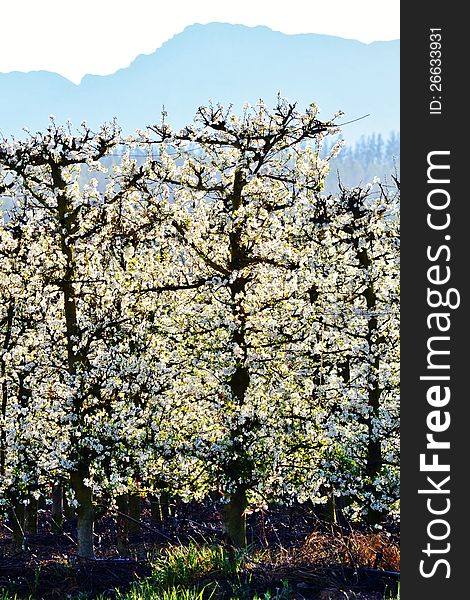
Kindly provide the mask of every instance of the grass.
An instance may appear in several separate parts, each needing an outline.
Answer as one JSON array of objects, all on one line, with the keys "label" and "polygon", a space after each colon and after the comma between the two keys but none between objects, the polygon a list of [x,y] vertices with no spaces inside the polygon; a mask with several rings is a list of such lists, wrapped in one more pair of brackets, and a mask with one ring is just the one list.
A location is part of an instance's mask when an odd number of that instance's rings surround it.
[{"label": "grass", "polygon": [[[230,551],[221,546],[198,545],[191,543],[187,546],[177,546],[171,547],[156,555],[151,560],[154,574],[148,579],[134,583],[128,592],[118,594],[116,600],[204,600],[228,598],[227,591],[230,595],[230,600],[266,600],[287,598],[278,594],[273,595],[268,591],[262,596],[249,594],[250,582],[245,570],[248,560],[253,561],[253,554],[248,551]],[[100,600],[107,600],[104,595]]]},{"label": "grass", "polygon": [[[118,594],[115,600],[207,600],[213,597],[213,593],[207,594],[205,588],[199,591],[189,588],[176,587],[161,591],[151,588],[145,589],[144,585],[140,590],[135,589],[130,591],[125,594]],[[290,597],[284,589],[274,593],[274,596],[269,590],[261,595],[256,594],[249,600],[286,600]],[[35,600],[31,595],[28,599],[18,597],[15,593],[14,597],[7,592],[1,593],[0,600]],[[72,600],[89,600],[90,596],[87,594],[81,594]],[[231,600],[244,600],[247,596],[232,596]],[[385,600],[400,600],[400,595],[396,596],[390,596]],[[96,600],[105,600],[105,597],[102,596]]]},{"label": "grass", "polygon": [[[398,584],[398,592],[396,596],[394,595],[390,596],[390,600],[400,600],[400,581]],[[385,599],[388,600],[388,598]]]},{"label": "grass", "polygon": [[[158,550],[148,558],[151,565],[151,576],[134,581],[128,590],[115,590],[112,600],[286,600],[292,598],[292,590],[287,580],[289,572],[285,573],[286,580],[279,584],[270,584],[274,557],[264,552],[249,549],[242,551],[234,551],[219,545],[189,543],[187,546],[177,545]],[[29,587],[29,593],[27,597],[10,592],[0,592],[0,600],[40,600],[35,594],[37,587]],[[66,600],[111,600],[111,597],[106,593],[96,597],[84,591],[78,595],[68,596]],[[400,600],[400,590],[397,595],[387,590],[384,595],[384,600]]]},{"label": "grass", "polygon": [[[257,553],[247,550],[234,552],[220,546],[190,544],[186,546],[173,546],[157,554],[152,558],[153,574],[150,578],[134,583],[128,592],[118,592],[115,600],[263,600],[289,600],[292,596],[292,591],[287,581],[283,582],[281,586],[273,590],[267,590],[261,593],[253,591],[251,570],[263,561],[264,553]],[[399,600],[399,596],[385,594],[385,600]],[[98,600],[109,600],[105,595]]]},{"label": "grass", "polygon": [[158,586],[186,585],[196,578],[201,579],[211,574],[215,574],[228,576],[237,575],[240,571],[247,553],[246,551],[230,553],[222,546],[197,545],[191,542],[188,546],[174,546],[157,555],[151,560],[154,571],[152,579]]},{"label": "grass", "polygon": [[200,590],[194,588],[190,588],[178,586],[165,589],[160,588],[149,582],[147,582],[135,587],[125,594],[117,594],[117,600],[201,600],[205,600],[213,595],[205,595],[205,587]]},{"label": "grass", "polygon": [[[164,549],[150,558],[153,572],[151,577],[134,582],[128,591],[116,591],[115,600],[287,600],[291,597],[288,583],[284,582],[281,588],[257,593],[251,590],[251,578],[247,565],[252,566],[263,557],[261,553],[257,555],[249,550],[239,551],[231,551],[221,546],[199,545],[191,543],[187,546],[175,546]],[[88,600],[90,596],[83,593],[72,600]],[[0,597],[0,600],[21,600],[11,596]],[[97,596],[96,600],[110,600],[108,595]]]}]

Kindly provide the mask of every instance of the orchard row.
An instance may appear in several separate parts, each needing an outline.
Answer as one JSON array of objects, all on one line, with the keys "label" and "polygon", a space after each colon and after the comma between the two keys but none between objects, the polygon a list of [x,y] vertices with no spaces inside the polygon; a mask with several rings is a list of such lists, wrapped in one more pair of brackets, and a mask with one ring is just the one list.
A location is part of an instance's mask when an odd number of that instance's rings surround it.
[{"label": "orchard row", "polygon": [[237,116],[219,106],[200,107],[192,124],[176,132],[164,121],[123,140],[115,123],[93,132],[85,123],[78,131],[55,124],[23,141],[5,140],[0,144],[0,191],[5,205],[0,228],[0,502],[14,521],[51,490],[65,490],[78,518],[78,555],[92,558],[94,506],[102,500],[123,507],[130,496],[173,494],[190,501],[216,492],[223,499],[225,529],[234,546],[246,544],[245,510],[272,501],[331,502],[338,496],[353,516],[375,523],[398,508],[398,195],[379,182],[360,189],[342,189],[337,198],[321,194],[330,159],[319,158],[322,138],[335,131],[335,122],[320,122],[314,104],[305,113],[283,100],[271,111],[262,102]]}]

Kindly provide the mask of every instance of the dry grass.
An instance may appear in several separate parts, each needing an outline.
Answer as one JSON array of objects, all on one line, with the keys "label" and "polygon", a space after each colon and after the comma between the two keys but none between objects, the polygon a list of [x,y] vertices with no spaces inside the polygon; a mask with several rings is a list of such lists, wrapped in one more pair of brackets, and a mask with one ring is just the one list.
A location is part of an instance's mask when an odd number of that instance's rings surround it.
[{"label": "dry grass", "polygon": [[297,560],[317,565],[328,566],[339,564],[354,568],[367,568],[398,572],[400,571],[400,551],[398,543],[385,533],[366,533],[351,531],[346,535],[333,531],[329,533],[315,531],[310,534],[303,545],[297,552]]},{"label": "dry grass", "polygon": [[[175,522],[169,520],[162,529],[162,535],[146,528],[130,542],[130,560],[119,559],[115,545],[115,528],[113,519],[108,516],[97,521],[97,560],[83,565],[74,558],[73,529],[61,536],[50,534],[47,517],[44,513],[39,535],[28,537],[28,551],[19,555],[9,553],[9,532],[0,529],[0,600],[15,598],[38,597],[45,600],[62,600],[66,598],[97,598],[116,588],[123,590],[123,600],[144,600],[145,596],[135,581],[148,579],[151,589],[157,584],[166,589],[185,584],[195,594],[205,588],[204,598],[214,589],[212,600],[231,598],[253,599],[280,598],[318,600],[381,600],[392,597],[397,588],[397,577],[380,571],[400,571],[400,559],[397,527],[390,527],[389,532],[366,532],[363,526],[334,526],[323,521],[310,511],[300,506],[292,508],[274,507],[268,513],[249,515],[251,545],[249,550],[238,555],[234,565],[226,560],[228,550],[223,541],[220,513],[211,504],[180,508],[188,511]],[[11,590],[11,595],[1,597],[2,588]],[[150,523],[150,514],[146,509],[142,518]],[[133,590],[140,593],[126,597],[126,590]],[[283,591],[284,582],[288,582],[289,593]]]}]

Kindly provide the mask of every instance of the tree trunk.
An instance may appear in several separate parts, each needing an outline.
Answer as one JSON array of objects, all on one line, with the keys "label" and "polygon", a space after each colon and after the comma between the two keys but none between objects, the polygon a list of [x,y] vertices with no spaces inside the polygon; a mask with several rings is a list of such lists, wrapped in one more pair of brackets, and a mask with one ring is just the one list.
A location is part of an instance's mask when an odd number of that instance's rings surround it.
[{"label": "tree trunk", "polygon": [[26,521],[25,526],[27,534],[36,535],[38,532],[38,501],[32,496],[29,503],[26,508]]},{"label": "tree trunk", "polygon": [[116,497],[117,506],[119,512],[116,519],[117,539],[117,548],[120,556],[125,557],[129,556],[129,542],[128,538],[129,526],[129,519],[126,517],[129,513],[129,507],[128,494],[123,494]]},{"label": "tree trunk", "polygon": [[160,526],[163,524],[164,520],[170,516],[170,496],[167,490],[163,490],[158,494],[152,494],[150,497],[151,515],[152,521],[155,525]]},{"label": "tree trunk", "polygon": [[94,521],[94,513],[92,499],[92,490],[84,484],[84,480],[89,477],[89,472],[87,467],[83,467],[71,473],[71,483],[78,504],[77,511],[77,532],[78,542],[77,555],[83,558],[94,559],[93,535]]},{"label": "tree trunk", "polygon": [[230,496],[230,500],[224,507],[224,525],[226,533],[231,544],[237,548],[245,548],[247,543],[246,534],[246,514],[245,512],[248,505],[245,487],[237,487],[234,493]]},{"label": "tree trunk", "polygon": [[[366,473],[369,480],[372,481],[381,472],[383,460],[382,458],[381,443],[379,439],[374,439],[372,432],[370,431],[367,452],[367,456]],[[372,508],[373,507],[368,507],[366,515],[366,522],[370,525],[376,525],[380,524],[384,516],[383,512]],[[368,484],[369,490],[373,493],[375,489],[373,483]]]},{"label": "tree trunk", "polygon": [[[368,402],[370,412],[367,420],[368,434],[368,439],[366,469],[366,473],[368,480],[366,487],[373,498],[376,491],[374,480],[381,471],[383,466],[383,462],[381,446],[381,441],[374,429],[374,420],[380,420],[380,399],[382,391],[377,380],[371,389],[369,389]],[[368,330],[366,338],[371,354],[374,344],[374,337],[378,335],[378,322],[377,317],[371,316],[368,320]],[[363,293],[366,300],[368,310],[372,311],[376,310],[377,300],[377,296],[373,285],[371,282]],[[371,525],[376,525],[380,523],[383,517],[383,513],[369,506],[366,513],[366,522]],[[363,249],[357,254],[361,264],[365,269],[369,267],[371,263],[366,250]],[[372,365],[375,373],[378,373],[380,368],[380,357],[375,355]]]},{"label": "tree trunk", "polygon": [[334,524],[338,523],[337,522],[336,502],[335,499],[334,491],[333,489],[329,491],[326,503],[325,504],[325,518],[327,522]]},{"label": "tree trunk", "polygon": [[63,512],[65,520],[69,522],[75,519],[76,518],[76,514],[75,509],[71,503],[68,500],[66,492],[65,486],[63,486],[63,492],[62,496],[63,500]]},{"label": "tree trunk", "polygon": [[[6,420],[8,400],[8,386],[5,378],[6,370],[6,364],[2,351],[0,361],[0,376],[2,380],[1,395],[0,421],[2,424],[0,428],[0,476],[3,480],[5,476],[5,471],[7,447],[7,441]],[[6,353],[9,347],[11,339],[15,309],[15,304],[14,300],[10,300],[5,319],[2,323],[2,328],[4,332],[3,343],[3,349]]]},{"label": "tree trunk", "polygon": [[157,526],[161,526],[163,522],[163,516],[161,508],[161,504],[159,496],[152,493],[149,497],[152,523]]},{"label": "tree trunk", "polygon": [[63,487],[60,483],[53,486],[52,491],[52,533],[62,533],[63,531],[64,520],[63,509]]},{"label": "tree trunk", "polygon": [[[248,347],[246,336],[247,313],[245,311],[243,301],[246,295],[246,287],[249,277],[240,276],[239,272],[244,266],[249,253],[243,241],[243,227],[240,222],[230,233],[230,270],[234,277],[230,284],[231,308],[234,317],[238,323],[231,336],[234,344],[240,348],[242,355],[237,358],[237,366],[229,381],[232,398],[236,406],[236,410],[240,410],[245,404],[245,396],[250,384],[250,372],[248,366]],[[224,527],[229,540],[235,548],[242,548],[246,546],[246,509],[248,505],[246,493],[248,487],[241,483],[235,483],[235,490],[231,495],[228,503],[224,506]],[[244,440],[245,432],[253,433],[256,427],[252,419],[247,419],[244,423],[237,426],[230,433],[233,442],[232,451],[239,457],[232,462],[229,472],[232,482],[241,482],[251,478],[253,466],[247,456]],[[234,182],[230,195],[232,215],[235,215],[243,205],[243,191],[247,182],[241,169],[237,169],[234,174]]]},{"label": "tree trunk", "polygon": [[[369,391],[369,406],[371,410],[368,419],[368,438],[366,468],[366,474],[369,481],[367,486],[373,497],[376,492],[376,488],[374,481],[381,471],[383,467],[382,446],[381,441],[374,429],[374,420],[379,420],[380,416],[380,402],[381,390],[376,383],[374,388]],[[384,516],[383,512],[375,509],[369,506],[367,510],[366,518],[367,524],[374,525],[380,524]],[[376,327],[376,319],[371,319],[369,326],[371,333]],[[377,357],[374,362],[374,367],[378,372],[380,365],[379,357]]]},{"label": "tree trunk", "polygon": [[138,522],[135,521],[141,521],[141,499],[140,495],[132,492],[129,496],[129,503],[128,512],[129,516],[133,519],[129,521],[128,529],[130,534],[136,534],[140,533],[141,528]]},{"label": "tree trunk", "polygon": [[15,553],[22,552],[25,548],[25,505],[18,502],[14,502],[10,510],[10,520],[12,532],[12,546]]}]

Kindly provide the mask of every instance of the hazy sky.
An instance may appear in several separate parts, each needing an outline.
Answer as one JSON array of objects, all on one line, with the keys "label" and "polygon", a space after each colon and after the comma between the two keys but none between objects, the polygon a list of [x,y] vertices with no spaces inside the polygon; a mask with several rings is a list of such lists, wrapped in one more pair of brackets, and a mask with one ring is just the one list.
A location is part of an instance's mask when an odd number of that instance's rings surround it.
[{"label": "hazy sky", "polygon": [[128,65],[139,54],[151,53],[169,38],[195,22],[206,23],[214,21],[243,24],[249,26],[264,25],[285,33],[323,33],[367,42],[399,38],[399,0],[290,0],[280,3],[275,0],[170,0],[166,2],[155,0],[2,0],[0,8],[0,72],[45,70],[57,72],[77,83],[85,73],[108,74]]}]

